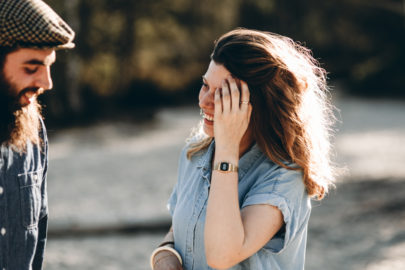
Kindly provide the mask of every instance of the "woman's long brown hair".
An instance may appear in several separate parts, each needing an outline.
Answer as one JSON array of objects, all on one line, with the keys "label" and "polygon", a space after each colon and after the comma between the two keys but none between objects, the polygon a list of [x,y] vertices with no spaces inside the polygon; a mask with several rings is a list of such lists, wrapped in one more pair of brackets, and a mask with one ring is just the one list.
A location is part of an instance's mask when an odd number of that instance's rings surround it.
[{"label": "woman's long brown hair", "polygon": [[[245,29],[236,29],[225,34],[217,40],[211,58],[215,63],[223,65],[231,74],[247,83],[250,90],[250,101],[253,107],[250,126],[253,131],[255,141],[268,158],[277,164],[288,169],[297,170],[302,170],[304,182],[309,195],[318,199],[322,199],[334,181],[334,170],[330,160],[330,141],[331,127],[334,121],[333,114],[327,93],[326,72],[312,56],[309,50],[286,37],[271,33]],[[213,138],[205,138],[191,144],[188,153],[188,158],[208,146]],[[288,166],[285,162],[293,162],[296,166]]]}]

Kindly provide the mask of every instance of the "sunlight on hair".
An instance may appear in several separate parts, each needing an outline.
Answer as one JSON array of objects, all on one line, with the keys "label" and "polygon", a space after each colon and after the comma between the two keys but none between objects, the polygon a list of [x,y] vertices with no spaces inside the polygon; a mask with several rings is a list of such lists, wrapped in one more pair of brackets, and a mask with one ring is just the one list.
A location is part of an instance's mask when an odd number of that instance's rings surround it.
[{"label": "sunlight on hair", "polygon": [[[252,130],[257,144],[270,160],[282,167],[293,170],[303,170],[303,179],[308,193],[312,198],[322,199],[334,182],[337,173],[330,158],[332,129],[335,119],[326,81],[326,72],[312,55],[311,51],[298,43],[287,37],[272,33],[245,29],[236,29],[225,34],[217,40],[211,58],[218,64],[224,65],[231,73],[248,84],[251,91],[252,113]],[[202,130],[193,134],[192,142],[189,146],[188,153],[189,158],[199,151],[205,149],[213,139],[201,137]]]}]

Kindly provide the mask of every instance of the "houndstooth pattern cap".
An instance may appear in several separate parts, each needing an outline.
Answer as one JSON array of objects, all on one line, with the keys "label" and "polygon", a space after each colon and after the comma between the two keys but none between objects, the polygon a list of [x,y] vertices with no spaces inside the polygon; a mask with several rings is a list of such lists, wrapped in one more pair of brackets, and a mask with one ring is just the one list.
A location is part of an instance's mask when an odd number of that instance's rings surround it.
[{"label": "houndstooth pattern cap", "polygon": [[0,46],[6,46],[10,47],[17,46],[24,47],[66,49],[75,47],[73,41],[75,33],[60,16],[45,3],[40,0],[0,0]]}]

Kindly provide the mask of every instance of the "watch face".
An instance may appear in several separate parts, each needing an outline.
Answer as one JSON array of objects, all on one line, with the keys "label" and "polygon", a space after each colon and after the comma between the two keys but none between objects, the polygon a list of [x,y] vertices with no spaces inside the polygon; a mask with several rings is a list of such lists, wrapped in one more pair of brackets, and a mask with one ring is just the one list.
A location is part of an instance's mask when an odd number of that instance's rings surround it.
[{"label": "watch face", "polygon": [[221,162],[220,166],[220,170],[224,171],[228,171],[229,167],[229,163],[225,162]]}]

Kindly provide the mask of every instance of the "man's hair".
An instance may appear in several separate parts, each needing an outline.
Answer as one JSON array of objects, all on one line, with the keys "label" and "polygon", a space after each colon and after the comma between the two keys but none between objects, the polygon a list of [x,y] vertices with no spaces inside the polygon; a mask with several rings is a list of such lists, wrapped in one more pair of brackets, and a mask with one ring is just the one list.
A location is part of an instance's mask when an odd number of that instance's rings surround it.
[{"label": "man's hair", "polygon": [[8,54],[17,50],[18,50],[18,48],[14,46],[13,47],[5,46],[0,46],[0,69],[2,73],[4,69],[4,67],[5,61]]},{"label": "man's hair", "polygon": [[[250,123],[255,141],[268,158],[282,167],[293,170],[302,170],[305,185],[309,195],[321,199],[333,182],[335,175],[329,156],[330,150],[330,132],[334,118],[329,100],[327,96],[326,73],[312,56],[310,50],[296,43],[289,38],[271,33],[245,29],[236,29],[225,34],[217,40],[211,58],[216,64],[223,65],[231,74],[247,83],[250,90],[250,101],[252,105],[252,113]],[[212,138],[207,138],[191,145],[188,151],[189,157],[200,150],[206,148]],[[293,162],[296,166],[287,166],[285,162]]]},{"label": "man's hair", "polygon": [[6,80],[4,73],[4,67],[7,55],[15,50],[15,48],[9,47],[0,47],[0,145],[10,140],[11,130],[10,131],[11,126],[11,122],[14,122],[13,116],[10,112],[10,106],[13,106],[10,104],[11,98],[10,94],[8,91],[8,83]]}]

